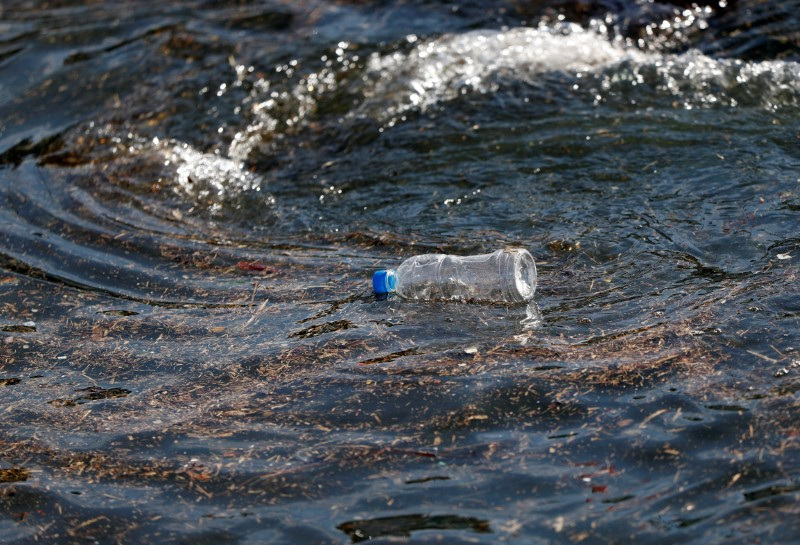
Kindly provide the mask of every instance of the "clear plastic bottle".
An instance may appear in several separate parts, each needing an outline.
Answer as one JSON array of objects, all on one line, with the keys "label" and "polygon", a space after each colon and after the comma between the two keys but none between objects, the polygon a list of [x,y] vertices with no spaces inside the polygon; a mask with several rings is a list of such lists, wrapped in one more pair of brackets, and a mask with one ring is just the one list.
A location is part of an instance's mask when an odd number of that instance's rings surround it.
[{"label": "clear plastic bottle", "polygon": [[525,303],[532,300],[536,288],[537,274],[535,263],[530,253],[523,249],[505,249],[482,255],[463,257],[440,254],[429,254],[412,257],[404,261],[396,270],[388,269],[376,271],[373,276],[373,287],[376,294],[396,293],[404,298],[414,300],[448,300],[511,303]]}]

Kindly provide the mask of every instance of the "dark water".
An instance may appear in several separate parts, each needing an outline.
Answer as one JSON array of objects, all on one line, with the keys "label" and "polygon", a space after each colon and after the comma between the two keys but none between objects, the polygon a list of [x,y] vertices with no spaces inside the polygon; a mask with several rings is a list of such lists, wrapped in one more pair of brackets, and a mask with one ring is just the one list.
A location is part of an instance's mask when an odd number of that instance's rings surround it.
[{"label": "dark water", "polygon": [[[800,6],[795,2],[741,0],[721,6],[630,2],[333,2],[329,1],[31,2],[5,0],[0,15],[0,541],[84,543],[499,543],[791,543],[800,535],[800,429],[797,424],[800,383],[800,221]],[[370,271],[424,252],[479,253],[509,245],[529,248],[539,264],[538,309],[376,300],[369,290]]]}]

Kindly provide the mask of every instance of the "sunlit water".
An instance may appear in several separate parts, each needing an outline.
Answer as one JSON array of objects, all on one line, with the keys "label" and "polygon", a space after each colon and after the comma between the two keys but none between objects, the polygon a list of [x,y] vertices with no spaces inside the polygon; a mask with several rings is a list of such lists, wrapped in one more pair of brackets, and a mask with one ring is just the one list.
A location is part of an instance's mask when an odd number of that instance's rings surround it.
[{"label": "sunlit water", "polygon": [[[510,543],[714,543],[791,542],[798,533],[798,436],[800,200],[800,62],[796,40],[799,6],[785,2],[680,7],[631,2],[430,5],[426,3],[264,2],[232,7],[212,2],[38,5],[16,2],[0,7],[0,470],[0,538],[3,542],[316,543],[383,542]],[[415,302],[371,295],[370,272],[419,253],[481,254],[510,244],[531,250],[540,272],[536,303],[528,307]]]}]

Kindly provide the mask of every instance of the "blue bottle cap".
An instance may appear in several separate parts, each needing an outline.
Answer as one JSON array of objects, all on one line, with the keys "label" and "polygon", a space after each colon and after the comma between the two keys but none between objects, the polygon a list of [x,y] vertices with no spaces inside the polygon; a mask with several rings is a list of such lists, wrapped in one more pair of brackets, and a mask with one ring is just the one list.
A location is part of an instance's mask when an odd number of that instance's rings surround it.
[{"label": "blue bottle cap", "polygon": [[397,282],[397,278],[394,270],[390,269],[386,269],[382,270],[379,270],[374,273],[372,279],[374,292],[379,295],[390,293],[395,291]]}]

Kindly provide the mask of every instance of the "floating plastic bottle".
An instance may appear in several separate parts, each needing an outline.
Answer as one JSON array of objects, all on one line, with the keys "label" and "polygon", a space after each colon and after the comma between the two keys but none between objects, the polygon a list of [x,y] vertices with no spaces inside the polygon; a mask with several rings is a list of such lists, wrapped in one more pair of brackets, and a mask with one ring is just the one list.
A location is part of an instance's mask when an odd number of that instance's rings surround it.
[{"label": "floating plastic bottle", "polygon": [[395,292],[403,298],[414,300],[449,300],[506,303],[525,303],[532,300],[536,288],[537,274],[535,263],[530,253],[523,249],[506,249],[487,254],[463,257],[440,254],[428,254],[412,257],[404,261],[396,270],[388,269],[376,271],[373,276],[373,288],[376,294],[384,294]]}]

